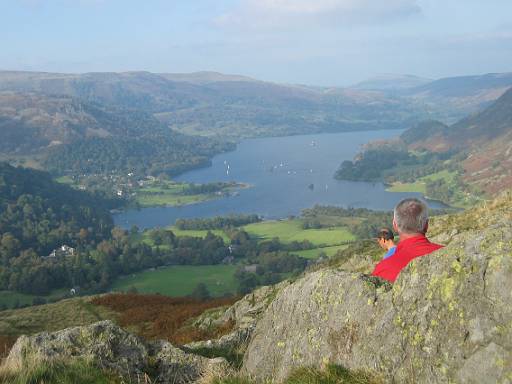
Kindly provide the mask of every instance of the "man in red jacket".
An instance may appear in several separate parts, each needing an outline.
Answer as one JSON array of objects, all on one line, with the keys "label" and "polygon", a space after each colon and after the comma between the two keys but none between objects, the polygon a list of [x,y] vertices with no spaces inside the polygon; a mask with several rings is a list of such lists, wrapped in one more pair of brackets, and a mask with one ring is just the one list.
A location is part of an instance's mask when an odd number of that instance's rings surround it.
[{"label": "man in red jacket", "polygon": [[418,199],[410,198],[400,201],[394,210],[393,227],[399,235],[400,240],[394,254],[378,263],[372,273],[373,276],[380,277],[391,282],[395,281],[401,271],[409,262],[415,258],[429,254],[444,246],[429,242],[425,235],[428,229],[428,209],[426,204]]}]

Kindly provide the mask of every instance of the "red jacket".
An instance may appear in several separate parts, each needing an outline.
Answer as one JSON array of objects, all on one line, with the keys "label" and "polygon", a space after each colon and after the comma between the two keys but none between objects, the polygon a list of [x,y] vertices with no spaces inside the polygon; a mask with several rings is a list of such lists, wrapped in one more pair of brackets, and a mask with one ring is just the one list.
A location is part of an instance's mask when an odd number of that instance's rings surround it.
[{"label": "red jacket", "polygon": [[372,273],[373,276],[377,276],[389,281],[394,282],[403,268],[412,260],[418,257],[426,255],[431,253],[438,249],[442,248],[444,246],[438,244],[432,243],[423,235],[419,235],[399,242],[394,255],[379,262]]}]

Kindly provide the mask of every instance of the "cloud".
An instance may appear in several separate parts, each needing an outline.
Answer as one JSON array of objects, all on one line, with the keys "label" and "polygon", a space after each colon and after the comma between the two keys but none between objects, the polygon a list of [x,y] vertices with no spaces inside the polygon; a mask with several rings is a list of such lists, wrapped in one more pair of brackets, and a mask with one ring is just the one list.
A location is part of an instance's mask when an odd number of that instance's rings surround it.
[{"label": "cloud", "polygon": [[337,26],[388,22],[422,13],[417,0],[241,0],[238,6],[232,11],[224,14],[216,19],[216,24],[225,27],[233,27],[247,29],[281,29],[296,27],[316,25],[323,26]]}]

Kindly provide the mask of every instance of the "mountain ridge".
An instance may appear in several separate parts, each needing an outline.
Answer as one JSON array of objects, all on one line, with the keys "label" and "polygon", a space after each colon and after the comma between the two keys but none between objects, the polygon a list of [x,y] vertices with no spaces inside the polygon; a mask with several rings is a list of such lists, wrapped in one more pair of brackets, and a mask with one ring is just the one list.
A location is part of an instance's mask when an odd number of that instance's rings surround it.
[{"label": "mountain ridge", "polygon": [[[239,75],[229,75],[207,71],[188,74],[156,73],[142,71],[71,74],[40,72],[0,71],[0,91],[33,92],[54,96],[63,95],[126,109],[141,109],[156,116],[160,121],[181,132],[203,135],[224,135],[232,138],[341,131],[367,128],[401,128],[429,117],[452,122],[468,114],[476,112],[500,96],[506,86],[512,86],[511,74],[473,76],[437,80],[418,87],[406,86],[406,90],[392,95],[384,89],[373,89],[305,86],[262,81]],[[441,85],[459,87],[453,95],[444,91]],[[409,75],[402,78],[423,82]]]}]

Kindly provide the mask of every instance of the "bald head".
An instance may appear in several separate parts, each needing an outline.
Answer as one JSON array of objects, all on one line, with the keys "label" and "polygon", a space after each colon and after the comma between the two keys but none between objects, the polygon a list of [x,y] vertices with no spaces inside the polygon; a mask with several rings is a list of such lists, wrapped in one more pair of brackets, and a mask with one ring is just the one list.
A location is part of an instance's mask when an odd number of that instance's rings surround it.
[{"label": "bald head", "polygon": [[428,206],[422,201],[415,198],[409,198],[403,200],[398,203],[394,210],[394,224],[398,232],[405,234],[417,234],[415,233],[425,234],[428,227]]}]

